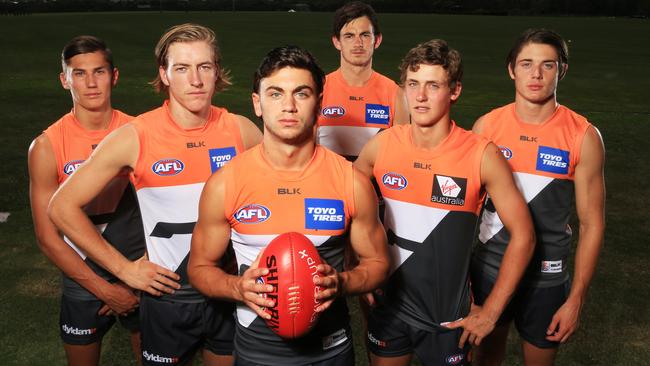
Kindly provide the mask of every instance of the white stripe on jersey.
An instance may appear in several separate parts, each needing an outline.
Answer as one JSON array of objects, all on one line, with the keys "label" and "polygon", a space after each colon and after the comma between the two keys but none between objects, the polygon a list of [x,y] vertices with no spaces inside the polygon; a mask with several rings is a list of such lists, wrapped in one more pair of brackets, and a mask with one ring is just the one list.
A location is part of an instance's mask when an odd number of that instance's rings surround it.
[{"label": "white stripe on jersey", "polygon": [[[386,228],[392,230],[398,237],[419,243],[424,241],[450,211],[421,205],[417,204],[404,202],[384,197],[385,207],[385,213],[384,224]],[[392,269],[391,267],[391,274],[408,259],[413,252],[400,247],[394,243],[390,243]]]},{"label": "white stripe on jersey", "polygon": [[380,128],[376,127],[346,126],[318,126],[318,143],[323,146],[339,154],[347,156],[358,156],[361,150],[370,139],[379,132]]},{"label": "white stripe on jersey", "polygon": [[[526,173],[518,172],[514,172],[513,175],[514,180],[519,190],[522,194],[527,204],[533,200],[544,188],[554,180],[554,178]],[[484,244],[497,234],[504,226],[497,213],[484,210],[480,225],[479,240]]]},{"label": "white stripe on jersey", "polygon": [[154,237],[150,235],[158,223],[178,224],[183,223],[196,223],[198,216],[198,203],[204,184],[204,182],[194,184],[160,187],[147,187],[139,189],[137,193],[142,218],[146,241],[148,258],[151,262],[158,264],[172,271],[176,270],[189,252],[191,241],[191,234],[174,234],[170,238]]},{"label": "white stripe on jersey", "polygon": [[450,211],[396,200],[384,197],[385,207],[385,213],[384,222],[387,229],[391,229],[397,236],[415,242],[422,243]]}]

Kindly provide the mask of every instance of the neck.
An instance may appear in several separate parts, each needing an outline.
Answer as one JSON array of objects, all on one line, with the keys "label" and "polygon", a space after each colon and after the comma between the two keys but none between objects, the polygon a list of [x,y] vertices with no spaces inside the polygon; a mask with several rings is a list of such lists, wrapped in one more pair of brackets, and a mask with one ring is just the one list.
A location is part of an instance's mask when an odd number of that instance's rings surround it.
[{"label": "neck", "polygon": [[170,99],[169,106],[170,112],[173,118],[175,123],[181,127],[187,129],[195,128],[204,126],[208,119],[210,115],[210,105],[197,112],[191,111],[182,106],[171,98]]},{"label": "neck", "polygon": [[342,58],[340,70],[344,80],[345,80],[348,85],[356,87],[362,87],[368,82],[371,77],[373,72],[372,65],[372,60],[366,65],[359,66],[346,63]]},{"label": "neck", "polygon": [[434,150],[450,133],[452,128],[452,124],[448,114],[439,121],[431,125],[421,126],[423,125],[412,124],[411,131],[411,135],[414,146],[420,149],[429,150]]},{"label": "neck", "polygon": [[273,169],[287,171],[300,171],[304,169],[311,160],[315,152],[315,146],[313,139],[307,139],[301,143],[297,144],[289,144],[273,139],[269,134],[265,133],[262,147],[265,158]]},{"label": "neck", "polygon": [[77,105],[73,106],[73,114],[82,127],[89,130],[100,130],[107,129],[110,124],[112,120],[113,113],[113,109],[109,106],[100,110],[94,111],[85,109]]},{"label": "neck", "polygon": [[547,100],[540,103],[531,102],[518,95],[516,96],[515,103],[515,111],[518,118],[525,123],[534,124],[541,124],[548,120],[558,107],[558,104],[556,100],[555,93]]}]

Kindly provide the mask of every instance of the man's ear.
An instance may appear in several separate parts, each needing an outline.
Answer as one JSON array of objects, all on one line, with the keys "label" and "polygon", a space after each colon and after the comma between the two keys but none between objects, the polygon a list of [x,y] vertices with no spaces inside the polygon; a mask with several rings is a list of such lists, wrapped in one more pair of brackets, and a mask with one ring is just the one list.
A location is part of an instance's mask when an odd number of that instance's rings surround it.
[{"label": "man's ear", "polygon": [[459,98],[461,94],[462,88],[462,82],[459,81],[455,83],[455,87],[451,90],[451,94],[450,98],[452,103],[455,103]]},{"label": "man's ear", "polygon": [[112,74],[112,87],[115,87],[117,84],[119,77],[119,70],[116,68],[114,68]]},{"label": "man's ear", "polygon": [[334,46],[337,50],[341,51],[341,43],[338,37],[334,36],[332,36],[331,38]]},{"label": "man's ear", "polygon": [[508,64],[507,68],[509,76],[513,81],[515,78],[515,74],[514,70],[512,66],[512,64]]},{"label": "man's ear", "polygon": [[166,69],[161,66],[159,68],[159,75],[162,82],[165,86],[169,87],[169,81],[167,77],[166,70]]},{"label": "man's ear", "polygon": [[67,77],[66,72],[61,72],[59,75],[59,77],[61,84],[64,89],[69,90],[70,88],[70,86]]},{"label": "man's ear", "polygon": [[375,40],[374,49],[377,49],[380,45],[383,39],[382,34],[379,34],[375,36]]},{"label": "man's ear", "polygon": [[558,80],[562,80],[565,76],[568,70],[569,66],[567,63],[563,63],[562,65],[561,63],[561,68],[559,71],[559,75]]},{"label": "man's ear", "polygon": [[260,97],[257,93],[252,93],[252,100],[255,114],[258,118],[262,118],[262,110],[261,106]]}]

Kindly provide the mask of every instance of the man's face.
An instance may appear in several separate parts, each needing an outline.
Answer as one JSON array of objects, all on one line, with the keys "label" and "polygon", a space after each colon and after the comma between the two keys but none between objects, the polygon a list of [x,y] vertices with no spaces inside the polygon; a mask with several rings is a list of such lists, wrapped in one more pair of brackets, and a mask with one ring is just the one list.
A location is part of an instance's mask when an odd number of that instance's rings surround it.
[{"label": "man's face", "polygon": [[169,47],[167,57],[167,68],[159,67],[159,74],[162,81],[168,88],[170,103],[173,108],[180,107],[192,113],[207,113],[211,105],[211,99],[214,94],[219,70],[215,63],[213,51],[209,44],[203,41],[193,42],[174,42]]},{"label": "man's face", "polygon": [[256,115],[264,120],[264,135],[289,144],[296,145],[313,138],[315,121],[320,103],[320,95],[316,95],[316,86],[311,74],[308,70],[288,67],[277,70],[269,76],[261,79],[258,93],[253,93],[252,98]]},{"label": "man's face", "polygon": [[452,102],[458,100],[462,88],[460,83],[456,83],[456,86],[451,90],[447,72],[441,65],[434,65],[420,64],[417,71],[407,70],[404,88],[412,123],[421,126],[432,126],[449,113]]},{"label": "man's face", "polygon": [[366,16],[355,19],[344,25],[340,31],[339,38],[332,36],[332,41],[334,45],[341,53],[342,61],[354,66],[365,66],[370,64],[374,51],[381,44],[381,35],[375,36],[373,27],[370,21]]},{"label": "man's face", "polygon": [[65,71],[60,74],[60,80],[64,88],[70,90],[75,108],[82,108],[91,111],[99,111],[106,108],[110,108],[112,87],[117,83],[118,75],[117,69],[111,71],[110,64],[106,61],[103,52],[93,52],[89,53],[79,54],[71,58],[66,66]]},{"label": "man's face", "polygon": [[557,51],[550,45],[535,43],[527,43],[521,50],[516,59],[514,65],[508,67],[509,75],[514,80],[517,96],[533,103],[544,103],[555,96],[560,73]]}]

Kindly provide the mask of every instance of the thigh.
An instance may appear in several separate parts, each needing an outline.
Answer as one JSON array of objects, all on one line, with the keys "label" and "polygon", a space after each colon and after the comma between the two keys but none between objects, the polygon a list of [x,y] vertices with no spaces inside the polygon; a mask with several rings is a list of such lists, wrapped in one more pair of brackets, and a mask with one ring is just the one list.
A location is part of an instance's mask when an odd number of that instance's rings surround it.
[{"label": "thigh", "polygon": [[162,364],[175,365],[182,365],[189,364],[197,350],[202,346],[201,338],[202,328],[202,303],[181,303],[156,299],[145,294],[140,301],[140,323],[142,342],[142,365],[158,365]]},{"label": "thigh", "polygon": [[418,330],[414,331],[414,344],[415,352],[423,365],[429,365],[433,366],[440,365],[468,365],[467,357],[470,347],[467,342],[462,350],[458,346],[459,341],[462,334],[462,329],[456,329],[454,330],[440,330],[431,332],[422,330]]},{"label": "thigh", "polygon": [[204,318],[205,349],[216,355],[228,356],[233,354],[234,348],[235,321],[234,312],[234,303],[209,300],[205,303]]},{"label": "thigh", "polygon": [[556,311],[563,305],[567,298],[570,285],[567,282],[558,286],[546,288],[527,288],[518,301],[518,306],[516,310],[515,323],[517,329],[521,337],[527,342],[539,348],[556,348],[560,343],[546,340],[546,332]]},{"label": "thigh", "polygon": [[380,305],[371,310],[368,317],[367,348],[373,355],[381,357],[396,357],[413,354],[413,345],[410,336],[409,326],[404,322],[397,318],[392,312]]},{"label": "thigh", "polygon": [[60,319],[59,324],[61,338],[65,344],[74,345],[88,345],[96,342],[100,342],[106,332],[108,331],[115,321],[114,316],[99,316],[98,312],[102,305],[102,302],[98,300],[79,300],[63,295],[61,299]]}]

